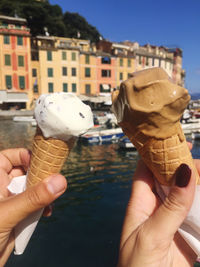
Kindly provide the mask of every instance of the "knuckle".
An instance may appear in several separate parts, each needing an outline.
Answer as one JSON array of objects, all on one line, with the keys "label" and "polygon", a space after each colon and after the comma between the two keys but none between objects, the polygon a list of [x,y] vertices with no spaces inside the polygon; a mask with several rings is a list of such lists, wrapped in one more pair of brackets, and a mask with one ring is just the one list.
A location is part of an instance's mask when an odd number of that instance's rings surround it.
[{"label": "knuckle", "polygon": [[163,203],[165,208],[170,212],[183,213],[187,212],[187,208],[185,204],[181,200],[177,198],[175,193],[171,193],[173,194],[169,194],[171,195],[165,199],[164,203]]},{"label": "knuckle", "polygon": [[30,205],[34,207],[36,206],[38,207],[42,207],[46,205],[45,197],[44,199],[42,196],[42,194],[40,194],[39,189],[38,191],[36,187],[34,188],[29,189],[31,190],[27,190],[27,205]]}]

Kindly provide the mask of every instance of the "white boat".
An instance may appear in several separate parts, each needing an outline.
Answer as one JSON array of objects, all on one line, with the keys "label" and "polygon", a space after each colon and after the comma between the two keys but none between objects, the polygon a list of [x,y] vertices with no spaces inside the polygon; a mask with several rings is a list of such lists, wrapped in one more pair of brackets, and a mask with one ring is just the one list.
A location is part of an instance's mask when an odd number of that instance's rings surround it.
[{"label": "white boat", "polygon": [[126,149],[136,150],[135,146],[134,146],[127,136],[124,136],[120,138],[118,142],[119,148]]},{"label": "white boat", "polygon": [[13,121],[18,122],[31,122],[35,121],[34,117],[32,116],[14,116],[13,119]]},{"label": "white boat", "polygon": [[79,140],[82,141],[89,143],[102,143],[107,142],[116,141],[123,136],[125,135],[120,127],[108,129],[100,127],[96,127],[96,128],[97,129],[93,128],[86,133],[80,136]]},{"label": "white boat", "polygon": [[198,119],[191,119],[186,123],[182,123],[182,125],[181,123],[184,134],[193,134],[191,133],[200,131],[200,120]]}]

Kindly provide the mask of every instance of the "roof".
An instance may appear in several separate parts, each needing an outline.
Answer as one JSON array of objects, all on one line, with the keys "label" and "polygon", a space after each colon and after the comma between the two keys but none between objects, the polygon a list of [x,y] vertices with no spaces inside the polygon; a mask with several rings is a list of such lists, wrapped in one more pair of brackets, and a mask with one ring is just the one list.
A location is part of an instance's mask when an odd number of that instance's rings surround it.
[{"label": "roof", "polygon": [[27,20],[23,18],[13,17],[2,15],[0,15],[0,20],[5,20],[13,22],[24,23],[28,22],[27,21]]}]

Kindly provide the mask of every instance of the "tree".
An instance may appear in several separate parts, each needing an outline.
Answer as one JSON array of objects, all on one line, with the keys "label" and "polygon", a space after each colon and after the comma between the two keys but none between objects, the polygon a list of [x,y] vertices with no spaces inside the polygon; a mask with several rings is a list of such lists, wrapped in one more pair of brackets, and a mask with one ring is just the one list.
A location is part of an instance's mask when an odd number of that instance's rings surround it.
[{"label": "tree", "polygon": [[77,38],[78,34],[80,34],[80,38],[84,39],[88,39],[92,41],[93,42],[97,42],[99,39],[100,35],[96,28],[88,23],[85,18],[81,16],[77,13],[74,13],[66,12],[63,17],[63,20],[66,28],[67,36],[68,37],[72,37]]},{"label": "tree", "polygon": [[81,39],[88,39],[94,42],[99,40],[100,35],[96,28],[88,23],[85,18],[81,16],[77,13],[73,13],[67,12],[63,15],[62,8],[58,5],[52,5],[47,1],[25,0],[0,0],[0,14],[10,16],[18,16],[24,18],[26,18],[29,29],[30,28],[32,36],[42,35],[45,34],[45,28],[50,35],[66,37],[72,37],[77,38],[79,34]]}]

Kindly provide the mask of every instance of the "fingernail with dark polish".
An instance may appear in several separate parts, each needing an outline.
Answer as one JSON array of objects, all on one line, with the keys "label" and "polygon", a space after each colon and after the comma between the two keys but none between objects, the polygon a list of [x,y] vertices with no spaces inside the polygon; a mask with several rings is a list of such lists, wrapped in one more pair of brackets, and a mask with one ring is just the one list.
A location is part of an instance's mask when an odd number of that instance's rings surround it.
[{"label": "fingernail with dark polish", "polygon": [[188,184],[190,180],[191,176],[191,171],[190,167],[186,164],[181,164],[178,168],[175,173],[175,180],[176,178],[175,182],[176,186],[181,187],[186,187]]}]

